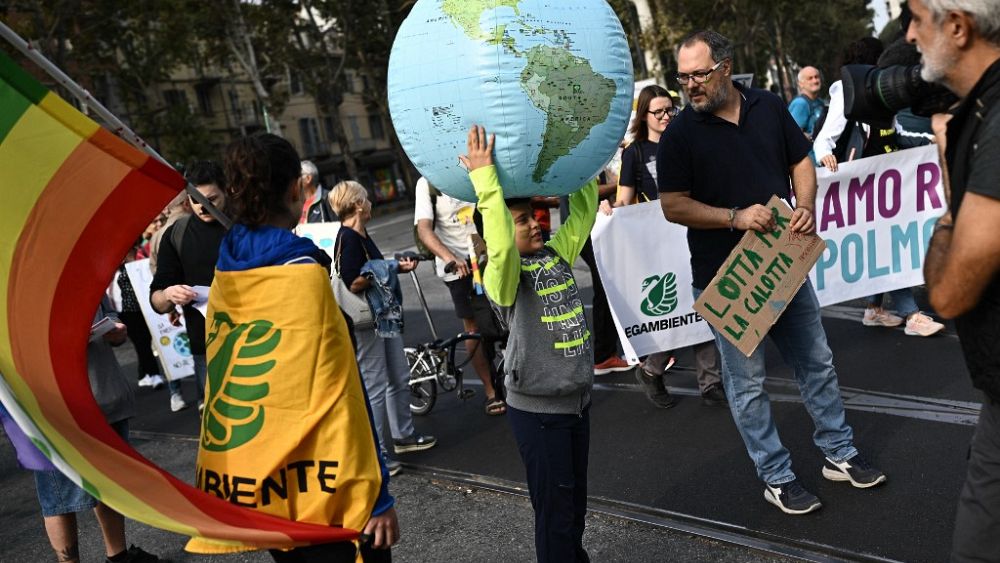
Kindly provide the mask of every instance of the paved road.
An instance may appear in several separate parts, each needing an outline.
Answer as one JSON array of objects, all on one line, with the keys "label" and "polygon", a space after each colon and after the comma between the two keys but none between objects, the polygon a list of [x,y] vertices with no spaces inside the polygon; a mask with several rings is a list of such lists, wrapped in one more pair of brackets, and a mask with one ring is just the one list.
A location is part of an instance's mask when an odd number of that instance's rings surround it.
[{"label": "paved road", "polygon": [[[666,382],[682,399],[676,408],[664,411],[653,408],[637,388],[630,372],[599,377],[593,401],[590,470],[591,516],[586,540],[597,561],[712,561],[769,560],[774,556],[734,547],[725,540],[748,541],[761,548],[770,545],[808,559],[858,559],[927,562],[946,560],[956,501],[965,470],[965,456],[981,396],[971,388],[952,325],[941,335],[927,339],[904,336],[901,330],[867,328],[860,325],[861,303],[849,303],[824,309],[824,318],[857,445],[890,475],[888,485],[867,492],[824,481],[820,475],[822,456],[811,443],[812,423],[799,401],[791,373],[773,347],[768,347],[769,390],[778,427],[802,481],[825,501],[823,511],[803,517],[786,517],[763,500],[760,486],[728,411],[699,404],[690,354],[682,351]],[[530,560],[530,513],[523,498],[510,495],[524,480],[515,445],[504,419],[483,416],[481,394],[463,403],[451,395],[441,397],[431,414],[417,419],[418,430],[438,436],[439,447],[404,457],[410,471],[394,482],[404,526],[412,531],[396,553],[399,561]],[[134,421],[140,451],[185,479],[189,478],[197,420],[192,411],[169,414],[165,392],[141,391],[142,416]],[[13,469],[8,450],[0,450],[0,561],[32,561],[45,545],[29,494],[31,480]],[[411,215],[399,213],[377,219],[369,230],[385,254],[412,247]],[[418,274],[440,335],[459,332],[445,288],[423,264]],[[431,339],[410,280],[403,278],[407,344]],[[586,303],[590,298],[590,275],[581,262],[575,270]],[[153,541],[179,560],[185,560],[177,538]],[[164,533],[138,528],[139,538],[160,538]],[[699,534],[724,540],[720,543],[697,538]]]}]

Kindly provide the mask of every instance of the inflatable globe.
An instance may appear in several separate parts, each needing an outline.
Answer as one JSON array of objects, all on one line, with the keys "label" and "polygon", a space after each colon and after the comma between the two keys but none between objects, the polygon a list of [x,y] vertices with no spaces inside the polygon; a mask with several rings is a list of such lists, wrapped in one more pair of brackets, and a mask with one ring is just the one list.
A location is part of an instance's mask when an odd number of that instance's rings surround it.
[{"label": "inflatable globe", "polygon": [[477,201],[468,174],[459,164],[458,156],[465,153],[469,128],[476,123],[497,136],[494,156],[505,197],[569,194],[594,177],[613,155],[626,130],[634,93],[630,49],[617,16],[605,0],[419,0],[400,28],[392,48],[388,74],[388,97],[393,124],[404,150],[422,175],[443,192],[466,201]]}]

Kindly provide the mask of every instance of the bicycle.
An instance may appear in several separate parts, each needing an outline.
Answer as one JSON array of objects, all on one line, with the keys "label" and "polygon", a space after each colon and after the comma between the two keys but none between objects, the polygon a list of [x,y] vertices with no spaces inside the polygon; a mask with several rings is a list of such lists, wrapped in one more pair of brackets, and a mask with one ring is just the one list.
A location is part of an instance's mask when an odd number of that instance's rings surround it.
[{"label": "bicycle", "polygon": [[[410,371],[409,383],[411,392],[410,403],[411,412],[416,415],[427,415],[435,405],[439,388],[446,392],[455,391],[459,399],[466,400],[475,395],[475,390],[463,388],[463,368],[470,360],[457,364],[455,358],[457,348],[459,344],[473,339],[481,344],[485,341],[479,333],[462,332],[453,337],[446,339],[439,338],[418,278],[414,269],[410,274],[432,335],[433,341],[403,348]],[[407,258],[419,261],[431,261],[433,257],[410,252],[396,254],[396,259]],[[493,365],[494,354],[487,350],[487,355]],[[499,371],[493,373],[502,373],[502,359],[501,357]],[[498,378],[494,375],[494,386]]]}]

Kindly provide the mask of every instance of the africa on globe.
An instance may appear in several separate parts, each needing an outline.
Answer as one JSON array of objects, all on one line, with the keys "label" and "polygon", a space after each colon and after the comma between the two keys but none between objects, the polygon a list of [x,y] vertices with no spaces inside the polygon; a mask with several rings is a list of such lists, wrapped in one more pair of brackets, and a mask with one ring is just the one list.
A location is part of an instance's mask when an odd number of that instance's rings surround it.
[{"label": "africa on globe", "polygon": [[398,31],[390,56],[388,94],[393,124],[404,150],[418,170],[438,189],[465,201],[477,200],[467,173],[459,164],[458,155],[465,153],[468,130],[474,123],[497,135],[494,158],[506,198],[573,193],[602,170],[622,140],[631,110],[633,90],[632,64],[628,44],[617,15],[605,0],[419,0]]}]

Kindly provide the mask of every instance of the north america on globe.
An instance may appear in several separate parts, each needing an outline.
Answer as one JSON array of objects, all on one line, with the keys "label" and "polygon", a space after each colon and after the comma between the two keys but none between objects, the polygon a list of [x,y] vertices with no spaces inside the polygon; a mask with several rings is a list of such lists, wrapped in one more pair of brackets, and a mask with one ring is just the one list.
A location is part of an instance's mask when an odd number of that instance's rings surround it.
[{"label": "north america on globe", "polygon": [[624,135],[632,104],[633,84],[632,59],[622,27],[613,9],[603,0],[418,0],[395,37],[389,65],[389,104],[394,128],[411,162],[428,181],[445,193],[469,202],[477,200],[468,171],[459,165],[458,156],[465,152],[469,127],[480,124],[496,136],[493,158],[499,180],[507,197],[571,194],[599,173],[615,152]]},{"label": "north america on globe", "polygon": [[[505,6],[511,8],[518,17],[520,0],[444,0],[441,8],[470,38],[498,44],[515,57],[526,57],[528,62],[520,77],[521,85],[534,105],[546,115],[546,124],[541,149],[531,178],[540,183],[553,164],[560,158],[567,155],[587,137],[593,127],[607,119],[616,89],[615,82],[596,73],[586,59],[574,55],[570,50],[572,43],[565,34],[559,34],[562,46],[537,45],[525,51],[519,50],[515,40],[507,32],[507,26],[497,26],[493,32],[485,32],[479,25],[484,10]],[[534,34],[552,34],[553,30],[532,26],[525,19],[517,18],[519,29]]]}]

